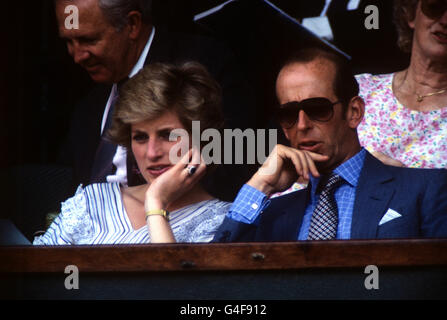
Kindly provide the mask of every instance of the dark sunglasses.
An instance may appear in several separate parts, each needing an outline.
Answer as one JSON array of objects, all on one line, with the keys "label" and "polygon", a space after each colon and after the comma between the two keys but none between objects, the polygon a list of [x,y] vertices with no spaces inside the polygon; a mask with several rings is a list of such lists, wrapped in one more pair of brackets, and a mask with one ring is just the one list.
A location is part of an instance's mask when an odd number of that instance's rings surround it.
[{"label": "dark sunglasses", "polygon": [[341,102],[339,101],[335,102],[331,102],[328,98],[318,97],[316,98],[311,98],[303,100],[299,102],[295,101],[289,102],[282,105],[277,109],[277,119],[280,125],[286,129],[289,129],[297,123],[300,111],[303,110],[311,121],[325,122],[329,121],[332,117],[334,112],[333,110],[333,106]]},{"label": "dark sunglasses", "polygon": [[421,10],[424,15],[431,19],[437,19],[441,17],[447,9],[447,0],[421,0]]}]

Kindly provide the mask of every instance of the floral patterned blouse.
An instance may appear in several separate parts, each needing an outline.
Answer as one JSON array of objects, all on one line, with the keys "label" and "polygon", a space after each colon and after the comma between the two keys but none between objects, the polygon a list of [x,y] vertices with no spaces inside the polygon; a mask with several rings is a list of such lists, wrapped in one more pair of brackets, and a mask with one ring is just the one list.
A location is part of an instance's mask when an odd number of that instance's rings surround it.
[{"label": "floral patterned blouse", "polygon": [[373,75],[369,74],[361,74],[356,76],[360,89],[360,95],[365,101],[365,116],[358,128],[360,143],[369,151],[379,151],[403,163],[406,167],[425,168],[447,168],[447,106],[433,111],[418,111],[407,109],[397,100],[392,91],[392,83],[394,74]]}]

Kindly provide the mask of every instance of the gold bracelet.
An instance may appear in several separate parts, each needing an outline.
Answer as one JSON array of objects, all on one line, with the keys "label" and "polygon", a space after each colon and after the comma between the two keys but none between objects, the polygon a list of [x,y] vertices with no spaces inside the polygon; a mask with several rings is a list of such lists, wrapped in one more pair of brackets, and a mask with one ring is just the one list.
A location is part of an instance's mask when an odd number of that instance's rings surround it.
[{"label": "gold bracelet", "polygon": [[164,217],[165,219],[169,221],[169,212],[167,210],[159,209],[153,209],[146,212],[146,221],[148,217],[152,215],[160,215]]}]

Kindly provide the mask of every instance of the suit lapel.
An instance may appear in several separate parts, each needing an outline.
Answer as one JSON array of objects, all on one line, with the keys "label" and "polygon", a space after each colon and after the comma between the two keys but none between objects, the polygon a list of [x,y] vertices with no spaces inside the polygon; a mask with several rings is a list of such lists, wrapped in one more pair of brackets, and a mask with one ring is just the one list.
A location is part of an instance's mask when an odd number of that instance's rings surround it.
[{"label": "suit lapel", "polygon": [[162,28],[157,26],[155,33],[148,55],[145,61],[145,65],[153,63],[162,62],[173,63],[181,54],[174,47],[177,41],[174,34],[169,33]]},{"label": "suit lapel", "polygon": [[378,225],[380,220],[384,215],[395,192],[392,182],[394,178],[389,169],[367,152],[365,159],[364,165],[360,176],[357,188],[353,211],[353,215],[351,229],[351,239],[377,238]]},{"label": "suit lapel", "polygon": [[97,85],[82,102],[79,107],[74,116],[74,120],[70,134],[70,138],[74,146],[75,168],[75,185],[82,183],[86,185],[91,183],[91,173],[94,161],[101,136],[101,124],[104,111],[111,89],[111,85]]},{"label": "suit lapel", "polygon": [[164,45],[163,47],[163,43],[160,40],[160,30],[157,28],[150,48],[144,64],[147,65],[151,63],[160,62],[160,61],[165,54],[163,51]]},{"label": "suit lapel", "polygon": [[[83,120],[81,123],[83,127],[83,131],[88,132],[89,138],[87,141],[82,141],[82,144],[88,143],[92,145],[93,156],[94,155],[101,136],[101,125],[103,116],[108,99],[111,92],[112,86],[110,85],[103,85],[101,84],[96,86],[94,90],[90,94],[85,104],[85,111],[83,115]],[[86,155],[82,155],[83,157]]]}]

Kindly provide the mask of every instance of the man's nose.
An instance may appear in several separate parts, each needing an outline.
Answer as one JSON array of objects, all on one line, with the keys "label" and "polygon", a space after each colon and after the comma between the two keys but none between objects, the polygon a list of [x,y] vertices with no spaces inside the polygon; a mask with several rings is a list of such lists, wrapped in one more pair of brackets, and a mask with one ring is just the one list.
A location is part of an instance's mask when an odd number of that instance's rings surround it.
[{"label": "man's nose", "polygon": [[299,113],[297,123],[297,129],[300,130],[306,130],[312,127],[312,122],[307,115],[303,110],[300,110]]},{"label": "man's nose", "polygon": [[81,63],[89,58],[89,53],[81,46],[77,43],[75,42],[67,45],[68,47],[69,54],[73,57],[74,61],[76,64],[80,64]]}]

